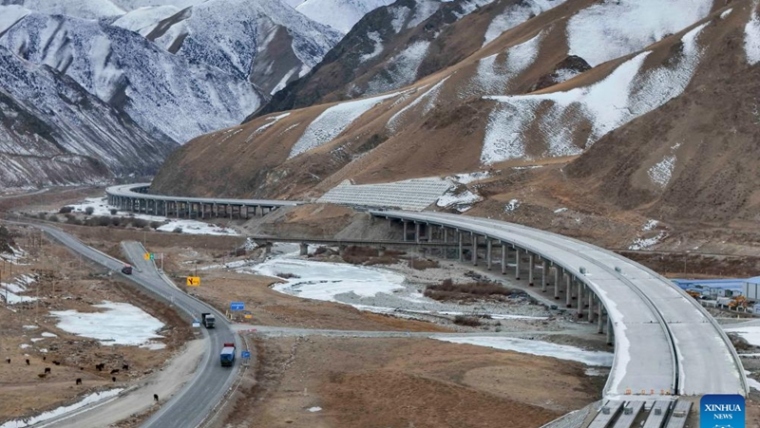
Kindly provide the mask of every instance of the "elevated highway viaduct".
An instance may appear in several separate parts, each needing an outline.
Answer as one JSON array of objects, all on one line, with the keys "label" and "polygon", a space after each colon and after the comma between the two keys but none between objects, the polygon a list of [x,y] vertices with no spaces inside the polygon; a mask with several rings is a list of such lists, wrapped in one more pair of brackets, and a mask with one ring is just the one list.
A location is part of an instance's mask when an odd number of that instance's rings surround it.
[{"label": "elevated highway viaduct", "polygon": [[[464,246],[470,246],[470,263],[485,263],[487,268],[499,268],[504,275],[513,271],[516,278],[524,278],[576,312],[578,316],[596,324],[599,332],[606,333],[615,350],[613,366],[604,389],[605,399],[648,400],[669,399],[676,395],[725,394],[748,394],[747,382],[740,360],[726,334],[704,308],[668,280],[645,267],[614,253],[584,242],[548,232],[500,221],[444,213],[377,210],[369,209],[369,215],[401,225],[414,242],[454,244],[460,260],[464,261]],[[110,187],[107,191],[110,204],[152,214],[204,217],[208,215],[231,215],[236,207],[238,216],[245,217],[249,207],[259,211],[300,204],[292,201],[252,200],[213,198],[193,198],[148,194],[149,184]]]}]

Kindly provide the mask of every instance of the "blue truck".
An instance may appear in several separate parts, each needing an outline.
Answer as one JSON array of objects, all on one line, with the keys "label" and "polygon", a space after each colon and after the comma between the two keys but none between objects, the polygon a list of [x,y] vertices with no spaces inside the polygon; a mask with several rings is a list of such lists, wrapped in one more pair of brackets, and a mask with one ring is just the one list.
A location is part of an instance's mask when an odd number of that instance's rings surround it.
[{"label": "blue truck", "polygon": [[233,365],[235,360],[236,348],[234,343],[224,343],[223,348],[220,355],[221,367],[229,367]]}]

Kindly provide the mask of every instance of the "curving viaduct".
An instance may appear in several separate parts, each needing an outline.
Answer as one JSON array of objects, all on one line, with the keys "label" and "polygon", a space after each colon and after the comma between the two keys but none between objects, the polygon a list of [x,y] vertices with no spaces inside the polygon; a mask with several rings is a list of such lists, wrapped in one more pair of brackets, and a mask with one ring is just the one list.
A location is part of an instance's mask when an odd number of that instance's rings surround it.
[{"label": "curving viaduct", "polygon": [[[747,382],[741,362],[729,339],[713,318],[694,300],[668,280],[645,267],[614,253],[584,242],[541,230],[494,220],[432,212],[368,210],[372,216],[403,224],[406,239],[409,224],[415,241],[457,243],[459,258],[464,261],[464,245],[469,243],[471,263],[485,263],[489,270],[497,266],[505,274],[513,271],[517,279],[524,278],[563,305],[576,311],[578,317],[596,323],[599,332],[607,334],[608,342],[614,343],[615,355],[612,369],[604,390],[604,398],[614,400],[658,400],[680,395],[723,394],[748,394]],[[147,194],[149,183],[107,188],[109,203],[129,210],[151,214],[197,217],[215,215],[247,217],[249,207],[260,212],[300,204],[292,201],[251,200],[179,197]]]}]

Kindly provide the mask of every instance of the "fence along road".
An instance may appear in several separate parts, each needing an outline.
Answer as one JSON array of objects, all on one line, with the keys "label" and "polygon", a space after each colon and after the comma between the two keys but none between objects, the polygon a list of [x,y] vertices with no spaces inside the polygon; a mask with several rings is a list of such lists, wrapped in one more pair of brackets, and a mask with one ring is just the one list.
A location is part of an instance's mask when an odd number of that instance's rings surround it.
[{"label": "fence along road", "polygon": [[[748,394],[747,384],[742,365],[730,341],[718,324],[698,303],[664,277],[624,257],[584,242],[552,233],[504,222],[442,213],[412,213],[396,211],[369,211],[374,216],[438,225],[473,233],[513,244],[541,255],[567,270],[593,290],[602,301],[613,323],[615,335],[615,360],[605,390],[605,397],[612,398],[634,392],[667,389],[680,395],[717,394]],[[586,267],[586,274],[580,274],[580,266]]]}]

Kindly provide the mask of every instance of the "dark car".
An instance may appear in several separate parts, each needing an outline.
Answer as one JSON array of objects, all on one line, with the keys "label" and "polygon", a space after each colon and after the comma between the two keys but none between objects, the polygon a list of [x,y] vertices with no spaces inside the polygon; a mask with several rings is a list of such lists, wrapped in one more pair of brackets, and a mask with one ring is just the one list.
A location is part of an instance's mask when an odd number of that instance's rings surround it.
[{"label": "dark car", "polygon": [[126,275],[131,275],[132,273],[132,266],[127,265],[122,268],[121,272]]}]

